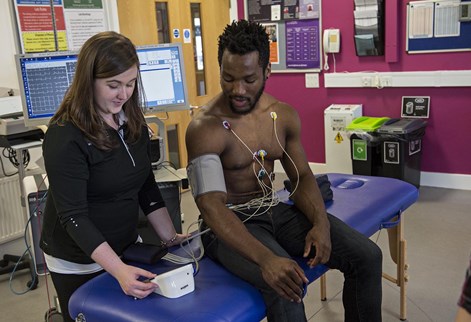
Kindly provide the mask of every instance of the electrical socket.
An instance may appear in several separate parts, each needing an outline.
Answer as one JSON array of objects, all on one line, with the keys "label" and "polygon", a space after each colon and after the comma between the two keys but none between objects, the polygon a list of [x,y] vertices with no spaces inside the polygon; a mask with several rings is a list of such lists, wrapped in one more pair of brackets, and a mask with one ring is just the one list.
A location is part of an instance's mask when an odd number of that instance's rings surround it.
[{"label": "electrical socket", "polygon": [[306,88],[319,88],[319,74],[317,73],[306,73],[305,76],[305,84]]},{"label": "electrical socket", "polygon": [[371,87],[372,85],[372,78],[368,76],[363,76],[361,80],[362,80],[362,86],[365,87]]},{"label": "electrical socket", "polygon": [[390,76],[384,76],[380,77],[380,86],[383,87],[391,87],[392,85],[392,77]]}]

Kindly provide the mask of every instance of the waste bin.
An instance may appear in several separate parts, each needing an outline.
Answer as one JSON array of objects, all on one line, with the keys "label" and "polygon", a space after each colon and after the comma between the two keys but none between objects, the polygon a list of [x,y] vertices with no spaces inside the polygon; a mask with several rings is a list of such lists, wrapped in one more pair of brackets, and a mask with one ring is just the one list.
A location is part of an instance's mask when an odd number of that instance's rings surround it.
[{"label": "waste bin", "polygon": [[382,162],[378,175],[388,177],[396,178],[410,183],[418,187],[420,186],[420,172],[422,141],[427,123],[426,120],[405,118],[399,119],[391,119],[384,123],[377,131],[380,137]]},{"label": "waste bin", "polygon": [[386,117],[371,117],[363,116],[354,120],[346,127],[350,135],[352,170],[353,174],[366,175],[370,175],[374,176],[378,174],[381,164],[380,143],[380,139],[376,131],[379,128],[390,118]]}]

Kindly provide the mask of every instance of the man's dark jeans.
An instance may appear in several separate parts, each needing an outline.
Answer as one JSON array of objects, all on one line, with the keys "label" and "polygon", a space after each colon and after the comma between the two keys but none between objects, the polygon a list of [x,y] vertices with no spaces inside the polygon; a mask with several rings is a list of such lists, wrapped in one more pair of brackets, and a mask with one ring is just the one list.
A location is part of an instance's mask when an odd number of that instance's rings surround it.
[{"label": "man's dark jeans", "polygon": [[[330,222],[332,249],[330,259],[326,264],[329,268],[341,270],[344,274],[343,302],[346,322],[359,321],[381,322],[382,280],[382,254],[380,248],[368,238],[350,227],[334,216],[327,214]],[[247,229],[262,243],[278,255],[289,258],[302,256],[305,244],[305,238],[312,225],[307,219],[296,207],[280,203],[262,215],[254,216],[244,223]],[[203,236],[203,243],[208,256],[219,262],[234,274],[249,282],[261,291],[267,308],[267,317],[269,322],[296,322],[306,321],[303,303],[290,302],[281,297],[264,281],[260,269],[257,265],[238,254],[218,240],[213,233],[209,233]],[[248,219],[246,215],[238,213],[239,218],[243,220]],[[314,249],[310,255],[316,254]],[[244,213],[250,213],[249,209]]]}]

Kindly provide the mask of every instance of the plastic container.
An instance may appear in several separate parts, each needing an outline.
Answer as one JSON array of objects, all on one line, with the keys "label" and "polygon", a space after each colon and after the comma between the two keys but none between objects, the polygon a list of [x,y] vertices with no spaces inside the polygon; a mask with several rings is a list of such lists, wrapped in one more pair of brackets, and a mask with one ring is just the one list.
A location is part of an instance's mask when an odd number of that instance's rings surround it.
[{"label": "plastic container", "polygon": [[427,122],[421,119],[413,119],[404,118],[400,119],[391,119],[383,124],[377,131],[381,142],[381,166],[377,175],[388,177],[396,178],[410,183],[418,187],[420,186],[420,169],[421,161],[422,139],[425,133]]},{"label": "plastic container", "polygon": [[380,140],[376,132],[383,124],[390,119],[387,117],[371,117],[363,116],[354,120],[347,126],[347,130],[350,134],[352,169],[353,174],[366,175],[378,175],[381,165]]}]

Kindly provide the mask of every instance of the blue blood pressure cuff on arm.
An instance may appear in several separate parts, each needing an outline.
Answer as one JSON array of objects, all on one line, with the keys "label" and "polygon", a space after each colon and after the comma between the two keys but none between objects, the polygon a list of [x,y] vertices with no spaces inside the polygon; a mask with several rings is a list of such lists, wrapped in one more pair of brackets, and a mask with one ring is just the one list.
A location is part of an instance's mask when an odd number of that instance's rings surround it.
[{"label": "blue blood pressure cuff on arm", "polygon": [[187,167],[187,175],[189,180],[193,198],[208,192],[220,191],[225,193],[227,192],[224,177],[221,161],[218,155],[214,154],[204,154],[190,161]]}]

